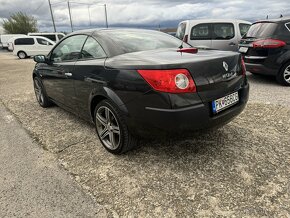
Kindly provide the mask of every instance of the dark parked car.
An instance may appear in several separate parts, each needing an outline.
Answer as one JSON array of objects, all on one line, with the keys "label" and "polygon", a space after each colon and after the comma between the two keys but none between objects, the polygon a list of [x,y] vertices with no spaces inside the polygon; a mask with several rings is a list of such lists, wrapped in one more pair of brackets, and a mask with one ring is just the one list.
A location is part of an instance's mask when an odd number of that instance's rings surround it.
[{"label": "dark parked car", "polygon": [[272,75],[276,76],[278,82],[284,85],[290,86],[290,18],[281,18],[283,19],[278,19],[261,21],[255,22],[250,28],[246,35],[242,39],[239,46],[240,46],[239,50],[243,55],[247,70],[254,74]]},{"label": "dark parked car", "polygon": [[37,100],[42,107],[49,107],[52,102],[94,123],[101,142],[108,151],[116,154],[128,151],[136,145],[138,136],[154,136],[170,133],[175,135],[190,132],[199,129],[214,127],[227,123],[240,113],[244,108],[248,99],[249,86],[245,74],[245,67],[239,53],[207,50],[198,50],[167,34],[156,31],[125,29],[102,29],[76,32],[62,39],[54,48],[47,57],[40,55],[33,57],[37,63],[33,72],[34,87]]}]

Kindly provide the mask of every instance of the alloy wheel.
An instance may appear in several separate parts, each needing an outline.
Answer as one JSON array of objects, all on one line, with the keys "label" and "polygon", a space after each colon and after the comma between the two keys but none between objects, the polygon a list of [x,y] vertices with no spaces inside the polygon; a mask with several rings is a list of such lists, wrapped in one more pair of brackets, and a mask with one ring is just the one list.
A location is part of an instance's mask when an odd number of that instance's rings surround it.
[{"label": "alloy wheel", "polygon": [[96,116],[96,126],[98,134],[100,139],[107,148],[111,150],[114,150],[118,148],[120,144],[121,138],[121,136],[119,124],[114,114],[109,108],[105,106],[102,106],[97,109]]},{"label": "alloy wheel", "polygon": [[284,75],[283,73],[284,79],[285,81],[290,84],[290,65],[287,67],[286,68],[284,71]]},{"label": "alloy wheel", "polygon": [[44,100],[43,91],[39,81],[35,79],[34,82],[34,89],[37,100],[39,103],[39,104],[43,104]]}]

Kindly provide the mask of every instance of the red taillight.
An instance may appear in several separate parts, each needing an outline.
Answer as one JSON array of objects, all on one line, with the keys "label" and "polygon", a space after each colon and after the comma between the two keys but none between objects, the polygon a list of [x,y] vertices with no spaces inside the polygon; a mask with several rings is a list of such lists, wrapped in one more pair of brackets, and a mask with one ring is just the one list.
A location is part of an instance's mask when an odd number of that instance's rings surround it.
[{"label": "red taillight", "polygon": [[185,35],[183,39],[183,41],[187,43],[188,41],[188,35]]},{"label": "red taillight", "polygon": [[180,48],[182,49],[178,49],[177,52],[181,52],[190,53],[194,54],[198,52],[198,49],[196,48]]},{"label": "red taillight", "polygon": [[243,57],[241,59],[242,71],[242,75],[245,76],[246,74],[246,68],[245,63]]},{"label": "red taillight", "polygon": [[196,92],[196,87],[194,82],[189,72],[185,69],[174,69],[170,70],[137,70],[140,75],[147,81],[152,88],[156,90],[161,92],[176,93],[189,93]]},{"label": "red taillight", "polygon": [[253,42],[253,47],[256,48],[276,48],[283,47],[287,44],[283,41],[274,39],[266,39],[262,40],[258,40]]}]

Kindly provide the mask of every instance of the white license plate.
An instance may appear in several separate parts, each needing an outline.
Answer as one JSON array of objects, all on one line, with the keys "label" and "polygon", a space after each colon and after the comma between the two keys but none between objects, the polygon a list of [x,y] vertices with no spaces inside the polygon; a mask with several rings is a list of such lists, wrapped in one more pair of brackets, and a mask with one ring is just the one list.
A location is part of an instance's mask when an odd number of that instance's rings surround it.
[{"label": "white license plate", "polygon": [[212,107],[213,111],[215,114],[235,104],[239,102],[239,97],[238,92],[234,92],[236,93],[233,93],[224,97],[218,99],[212,102]]},{"label": "white license plate", "polygon": [[243,53],[247,53],[248,49],[248,47],[240,47],[239,50],[239,52]]}]

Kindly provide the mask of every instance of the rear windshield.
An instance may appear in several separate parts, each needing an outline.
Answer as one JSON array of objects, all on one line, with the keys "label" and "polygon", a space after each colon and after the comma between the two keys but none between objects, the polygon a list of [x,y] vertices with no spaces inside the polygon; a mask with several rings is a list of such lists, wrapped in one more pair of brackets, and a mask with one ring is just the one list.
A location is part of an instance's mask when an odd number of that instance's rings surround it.
[{"label": "rear windshield", "polygon": [[[155,31],[113,31],[109,34],[106,33],[106,37],[110,38],[124,53],[128,53],[142,51],[158,49],[165,48],[177,48],[182,45],[182,41],[168,34]],[[190,46],[185,43],[183,43],[183,47],[188,47]]]},{"label": "rear windshield", "polygon": [[246,38],[263,38],[271,36],[275,31],[278,25],[279,24],[274,23],[267,22],[263,23],[257,23],[252,25],[245,36],[243,37]]}]

